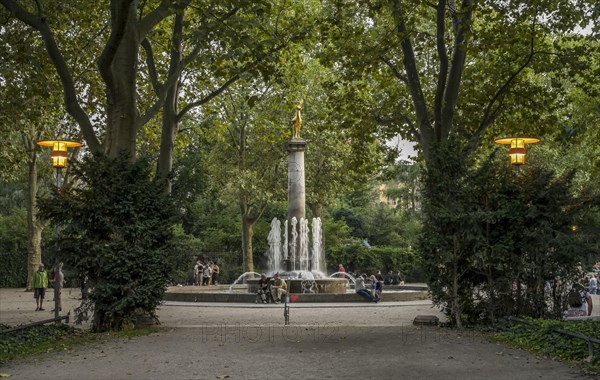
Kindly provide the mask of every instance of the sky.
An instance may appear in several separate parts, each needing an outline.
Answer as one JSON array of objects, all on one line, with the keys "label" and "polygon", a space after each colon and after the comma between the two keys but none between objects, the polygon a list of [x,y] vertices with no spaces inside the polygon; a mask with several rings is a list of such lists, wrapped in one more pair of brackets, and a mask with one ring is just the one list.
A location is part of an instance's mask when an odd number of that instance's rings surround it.
[{"label": "sky", "polygon": [[388,146],[393,147],[399,150],[399,160],[406,160],[410,161],[414,157],[416,157],[417,153],[414,147],[416,143],[406,140],[402,139],[400,136],[396,136],[396,137],[388,141]]}]

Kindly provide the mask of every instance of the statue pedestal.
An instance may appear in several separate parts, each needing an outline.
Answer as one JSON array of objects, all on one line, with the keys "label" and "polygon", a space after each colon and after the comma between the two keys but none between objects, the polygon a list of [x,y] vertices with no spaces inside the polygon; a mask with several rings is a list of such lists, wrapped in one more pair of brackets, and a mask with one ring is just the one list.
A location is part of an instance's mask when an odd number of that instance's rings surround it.
[{"label": "statue pedestal", "polygon": [[[288,239],[288,254],[295,250],[295,262],[298,258],[300,253],[300,238],[295,238],[295,249],[291,249],[294,241],[292,231],[292,217],[296,218],[298,225],[296,225],[297,232],[299,232],[299,224],[301,219],[305,217],[305,182],[304,159],[304,155],[307,145],[306,140],[299,138],[295,138],[287,143],[288,157],[288,205],[287,222],[288,228],[286,232]],[[288,261],[286,269],[289,271],[297,269],[294,261]]]}]

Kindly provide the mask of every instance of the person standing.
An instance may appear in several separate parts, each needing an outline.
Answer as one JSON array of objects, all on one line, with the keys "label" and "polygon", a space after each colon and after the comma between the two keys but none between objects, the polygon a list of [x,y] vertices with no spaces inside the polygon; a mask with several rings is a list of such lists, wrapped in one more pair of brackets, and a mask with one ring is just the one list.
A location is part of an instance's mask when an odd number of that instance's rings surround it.
[{"label": "person standing", "polygon": [[64,274],[62,270],[64,263],[60,262],[54,270],[54,275],[50,281],[52,285],[56,290],[55,295],[58,301],[55,303],[58,305],[59,311],[62,311],[62,303],[61,301],[62,289],[64,285]]},{"label": "person standing", "polygon": [[380,270],[379,269],[375,275],[376,280],[377,280],[375,288],[376,296],[381,297],[381,294],[383,290],[384,280],[384,278]]},{"label": "person standing", "polygon": [[376,288],[377,290],[377,280],[375,276],[376,275],[371,275],[369,278],[372,289],[371,292],[374,297],[377,297]]},{"label": "person standing", "polygon": [[211,284],[212,274],[212,262],[210,262],[205,265],[204,264],[203,277],[203,281],[202,285],[204,285],[208,286]]},{"label": "person standing", "polygon": [[194,268],[194,285],[197,286],[201,285],[202,281],[202,277],[203,267],[201,259],[197,259]]},{"label": "person standing", "polygon": [[345,274],[346,271],[343,265],[340,262],[338,269],[339,274],[338,275],[339,278],[344,278],[346,277]]},{"label": "person standing", "polygon": [[597,291],[598,285],[597,278],[596,274],[592,274],[590,279],[589,282],[589,293],[592,295],[594,295],[598,293],[598,289]]},{"label": "person standing", "polygon": [[45,291],[48,286],[48,275],[44,268],[44,264],[41,262],[38,268],[38,271],[34,272],[33,279],[34,297],[36,300],[36,311],[44,311],[43,306],[43,301],[45,297]]},{"label": "person standing", "polygon": [[212,282],[214,286],[218,285],[220,271],[220,267],[218,266],[217,262],[214,262],[212,269],[213,269],[212,276]]}]

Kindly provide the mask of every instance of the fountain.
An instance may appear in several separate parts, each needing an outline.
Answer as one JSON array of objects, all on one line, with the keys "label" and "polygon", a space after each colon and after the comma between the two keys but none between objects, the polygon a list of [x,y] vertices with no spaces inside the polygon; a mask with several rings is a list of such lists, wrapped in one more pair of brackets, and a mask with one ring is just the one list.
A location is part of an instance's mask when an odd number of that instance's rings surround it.
[{"label": "fountain", "polygon": [[[305,186],[304,155],[307,145],[306,141],[300,137],[302,122],[300,112],[302,105],[298,104],[296,108],[296,114],[293,120],[293,130],[292,139],[287,143],[288,157],[288,212],[287,219],[284,223],[284,243],[281,245],[281,222],[275,218],[271,222],[271,230],[268,237],[269,244],[268,259],[268,272],[270,276],[278,271],[288,284],[289,293],[346,293],[348,282],[347,278],[328,278],[324,273],[326,268],[321,268],[323,254],[322,249],[322,226],[321,219],[317,217],[312,219],[312,233],[305,215]],[[255,291],[258,280],[247,280],[249,293]]]},{"label": "fountain", "polygon": [[[364,301],[348,287],[349,281],[355,283],[355,278],[344,272],[344,277],[339,277],[339,271],[329,277],[325,274],[326,268],[322,268],[323,248],[322,221],[317,217],[313,218],[310,227],[305,214],[305,190],[304,155],[307,145],[306,141],[300,137],[300,132],[302,120],[300,114],[301,104],[296,106],[296,115],[293,121],[293,135],[287,145],[288,155],[288,203],[287,218],[283,223],[283,240],[282,236],[282,223],[275,217],[271,222],[271,228],[268,238],[269,247],[268,254],[268,275],[279,272],[288,285],[288,291],[293,302],[331,302]],[[258,278],[245,278],[251,275],[261,275],[256,272],[245,272],[229,288],[227,293],[206,291],[196,289],[186,290],[178,287],[177,292],[168,292],[165,299],[170,300],[202,300],[208,302],[254,302]],[[234,287],[245,279],[247,293],[234,292]],[[427,294],[417,296],[426,298]]]},{"label": "fountain", "polygon": [[[312,218],[312,235],[307,220],[302,217],[299,222],[296,218],[291,217],[291,239],[284,239],[289,241],[289,257],[281,245],[281,222],[275,218],[271,221],[271,228],[268,238],[269,242],[267,275],[271,276],[278,271],[286,281],[290,293],[333,293],[337,294],[346,293],[348,282],[346,278],[337,278],[327,277],[320,267],[322,243],[322,224],[320,218]],[[258,279],[247,279],[248,292],[256,292]],[[282,270],[281,263],[289,263],[289,270]],[[347,276],[354,284],[354,278],[349,275]],[[296,252],[296,247],[300,248]],[[284,256],[280,255],[283,251]],[[308,237],[312,236],[312,240]]]},{"label": "fountain", "polygon": [[260,278],[261,274],[257,272],[245,272],[236,279],[229,287],[228,291],[230,294],[235,286],[235,285],[239,284],[241,280],[250,275],[256,275]]}]

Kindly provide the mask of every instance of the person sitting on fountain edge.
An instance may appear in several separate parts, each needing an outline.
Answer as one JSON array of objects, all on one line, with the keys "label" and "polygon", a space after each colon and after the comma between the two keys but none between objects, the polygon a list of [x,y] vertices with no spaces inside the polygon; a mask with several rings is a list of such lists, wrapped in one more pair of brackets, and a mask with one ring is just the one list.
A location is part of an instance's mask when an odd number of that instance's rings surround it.
[{"label": "person sitting on fountain edge", "polygon": [[260,301],[265,304],[270,302],[271,288],[271,278],[266,276],[263,272],[258,283],[258,287],[256,299],[255,303],[258,303],[260,299]]},{"label": "person sitting on fountain edge", "polygon": [[282,279],[281,280],[280,275],[278,271],[274,276],[274,281],[272,286],[271,287],[272,295],[275,302],[276,303],[280,303],[282,295],[285,295],[287,291],[287,286],[286,282]]},{"label": "person sitting on fountain edge", "polygon": [[364,282],[366,277],[366,273],[356,278],[355,285],[355,293],[366,299],[373,302],[378,302],[381,300],[380,299],[374,296],[370,291],[366,289]]}]

